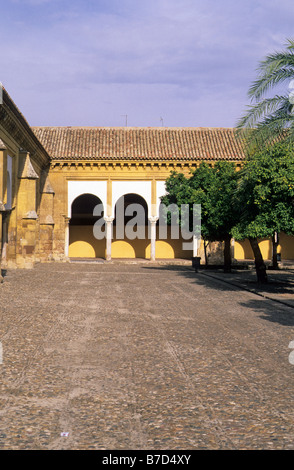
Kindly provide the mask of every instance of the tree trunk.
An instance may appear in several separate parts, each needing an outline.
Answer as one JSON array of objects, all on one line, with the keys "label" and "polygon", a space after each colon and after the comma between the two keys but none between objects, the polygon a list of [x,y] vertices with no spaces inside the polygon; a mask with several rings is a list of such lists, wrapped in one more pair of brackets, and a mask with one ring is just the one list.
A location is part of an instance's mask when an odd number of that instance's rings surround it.
[{"label": "tree trunk", "polygon": [[229,235],[227,235],[224,240],[224,272],[229,273],[231,272],[231,266],[232,262],[231,255],[231,236]]},{"label": "tree trunk", "polygon": [[207,251],[207,247],[209,242],[208,242],[204,240],[204,249],[205,263],[206,267],[208,264],[208,260]]},{"label": "tree trunk", "polygon": [[251,247],[253,251],[255,260],[255,265],[258,283],[263,284],[267,283],[266,265],[265,264],[258,243],[257,239],[249,239]]},{"label": "tree trunk", "polygon": [[279,269],[277,258],[277,249],[279,242],[279,237],[277,232],[275,232],[272,237],[272,245],[273,249],[272,254],[272,268],[275,269]]}]

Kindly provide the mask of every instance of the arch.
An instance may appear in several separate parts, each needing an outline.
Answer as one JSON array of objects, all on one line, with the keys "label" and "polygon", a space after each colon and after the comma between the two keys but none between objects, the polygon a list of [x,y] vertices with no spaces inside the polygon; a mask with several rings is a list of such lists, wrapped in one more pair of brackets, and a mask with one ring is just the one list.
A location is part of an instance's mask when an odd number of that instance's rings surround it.
[{"label": "arch", "polygon": [[254,259],[254,257],[253,252],[248,239],[246,239],[242,241],[235,241],[234,244],[234,258],[241,260],[248,259]]},{"label": "arch", "polygon": [[136,213],[136,206],[142,207],[142,211],[138,215],[138,221],[143,225],[148,225],[148,205],[145,199],[141,196],[137,194],[133,193],[128,193],[121,196],[117,201],[114,207],[114,223],[116,223],[119,216],[122,217],[122,214],[117,213],[118,210],[123,210],[124,220],[125,224],[131,220],[136,214],[133,213],[133,209]]},{"label": "arch", "polygon": [[[99,218],[103,216],[104,211],[104,207],[102,202],[100,198],[95,195],[89,193],[85,193],[80,195],[74,199],[71,205],[71,218],[70,225],[93,225]],[[94,215],[94,210],[97,205],[101,205],[101,216]]]},{"label": "arch", "polygon": [[112,251],[112,258],[145,258],[146,247],[148,243],[148,205],[145,199],[140,195],[133,193],[128,193],[121,196],[116,202],[114,209],[113,234]]},{"label": "arch", "polygon": [[107,206],[107,181],[68,181],[68,217],[71,217],[71,209],[73,201],[78,197],[84,194],[91,194],[95,196],[101,200],[105,209]]},{"label": "arch", "polygon": [[135,194],[140,197],[144,199],[147,205],[149,214],[151,214],[151,207],[152,181],[112,181],[112,217],[114,217],[114,213],[115,207],[120,198],[125,195],[130,194]]},{"label": "arch", "polygon": [[[95,223],[104,216],[104,207],[102,202],[99,197],[90,193],[85,193],[78,196],[72,201],[70,214],[71,216],[69,226],[69,242],[68,255],[72,258],[105,258],[105,240],[99,240],[94,237],[93,228]],[[101,206],[99,215],[94,215],[94,210],[98,205],[102,205]]]}]

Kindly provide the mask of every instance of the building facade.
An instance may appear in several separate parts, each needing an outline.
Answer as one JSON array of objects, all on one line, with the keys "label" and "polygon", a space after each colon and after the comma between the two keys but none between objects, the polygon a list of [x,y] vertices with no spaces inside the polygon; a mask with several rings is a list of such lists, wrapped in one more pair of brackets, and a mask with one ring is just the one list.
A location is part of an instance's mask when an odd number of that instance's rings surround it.
[{"label": "building facade", "polygon": [[3,89],[0,107],[0,227],[1,269],[5,270],[8,266],[29,267],[33,266],[36,260],[46,260],[48,251],[52,251],[53,229],[54,225],[53,218],[53,201],[54,193],[48,182],[48,176],[51,158],[37,138],[25,119],[5,90]]},{"label": "building facade", "polygon": [[[197,255],[203,256],[203,246],[188,233],[181,233],[175,237],[170,227],[160,228],[160,199],[165,193],[165,179],[174,171],[189,175],[203,160],[212,165],[219,160],[228,160],[241,167],[244,157],[240,143],[235,137],[234,128],[160,128],[30,127],[4,88],[0,108],[0,180],[1,270],[11,267],[32,267],[35,262],[64,261],[74,258],[100,258],[104,259],[127,258],[163,259],[186,258]],[[280,242],[283,258],[294,259],[293,238],[280,234]],[[245,241],[233,244],[234,257],[238,259],[253,258],[249,244]],[[263,240],[259,242],[266,260],[271,258],[271,240]],[[218,244],[211,244],[210,250],[211,262],[218,257]],[[143,209],[143,216],[139,217],[134,209],[139,206]],[[131,222],[135,220],[136,224],[135,231]],[[120,215],[123,208],[123,220]]]}]

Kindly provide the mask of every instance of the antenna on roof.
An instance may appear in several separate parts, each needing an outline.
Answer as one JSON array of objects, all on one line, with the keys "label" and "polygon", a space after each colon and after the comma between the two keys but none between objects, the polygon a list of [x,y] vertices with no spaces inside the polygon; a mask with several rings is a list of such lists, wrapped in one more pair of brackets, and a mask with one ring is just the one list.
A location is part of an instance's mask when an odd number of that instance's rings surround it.
[{"label": "antenna on roof", "polygon": [[126,123],[125,121],[126,128],[128,125],[128,115],[120,115],[123,116],[126,118]]},{"label": "antenna on roof", "polygon": [[161,116],[160,119],[162,126],[163,128],[163,118]]}]

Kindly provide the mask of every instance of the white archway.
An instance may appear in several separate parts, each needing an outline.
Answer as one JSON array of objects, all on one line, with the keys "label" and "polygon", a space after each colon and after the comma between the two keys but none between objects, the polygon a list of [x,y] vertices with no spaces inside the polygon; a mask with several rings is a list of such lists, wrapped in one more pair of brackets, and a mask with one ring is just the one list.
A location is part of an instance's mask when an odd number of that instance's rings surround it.
[{"label": "white archway", "polygon": [[71,216],[68,227],[68,235],[69,239],[68,244],[68,256],[72,258],[101,258],[105,256],[105,241],[97,238],[94,230],[96,223],[100,223],[100,219],[104,222],[104,208],[101,199],[97,196],[87,192],[76,197],[72,203],[71,212]]},{"label": "white archway", "polygon": [[114,217],[115,206],[118,200],[123,196],[127,194],[136,194],[142,197],[146,202],[148,209],[148,213],[152,214],[151,207],[152,181],[112,181],[112,217]]},{"label": "white archway", "polygon": [[73,201],[78,197],[84,194],[91,194],[95,196],[100,199],[105,209],[107,206],[107,181],[68,181],[68,213],[67,215],[70,219],[71,215],[71,209]]}]

